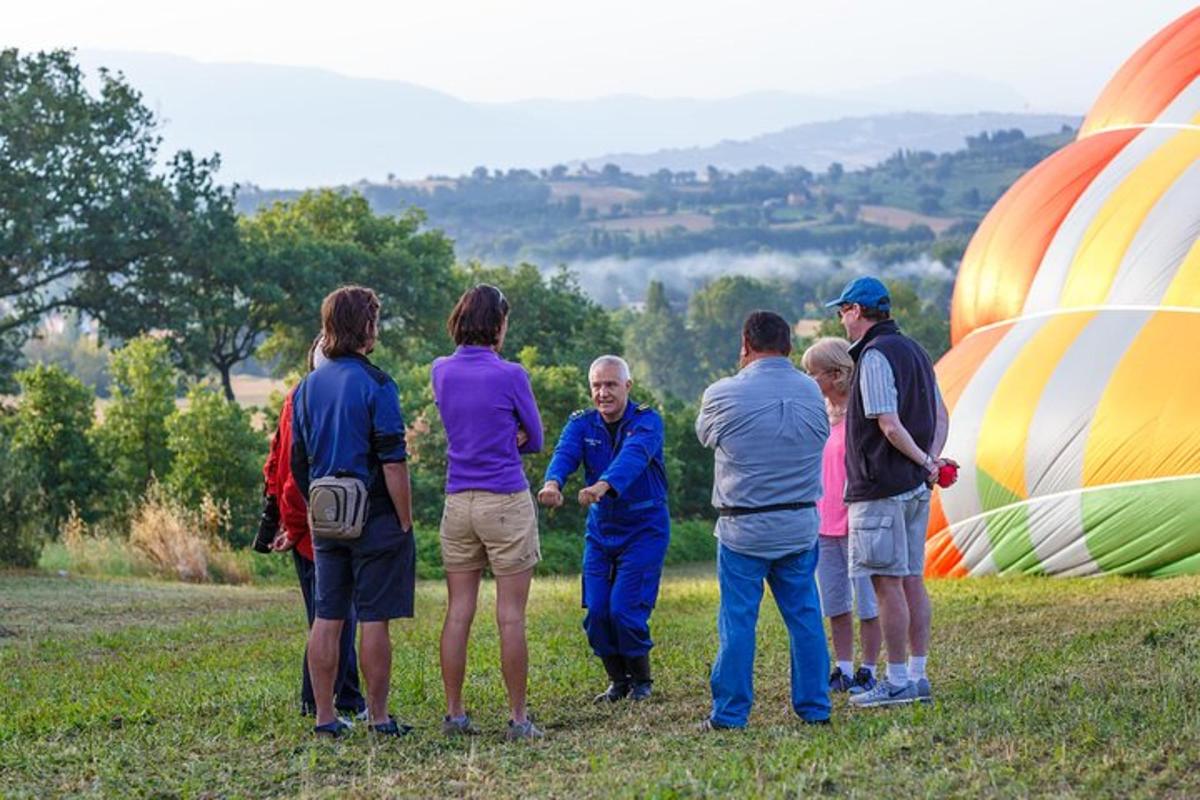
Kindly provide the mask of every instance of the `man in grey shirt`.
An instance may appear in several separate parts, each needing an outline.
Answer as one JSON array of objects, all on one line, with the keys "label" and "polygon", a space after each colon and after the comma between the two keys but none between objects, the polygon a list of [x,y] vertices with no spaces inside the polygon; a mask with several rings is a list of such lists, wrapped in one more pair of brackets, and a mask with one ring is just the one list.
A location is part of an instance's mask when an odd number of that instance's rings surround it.
[{"label": "man in grey shirt", "polygon": [[791,326],[773,312],[757,311],[749,315],[743,327],[740,372],[713,384],[705,391],[695,430],[702,444],[715,450],[713,502],[720,515],[717,525],[720,604],[718,615],[719,650],[711,673],[712,711],[701,727],[705,730],[745,727],[753,702],[752,676],[756,641],[756,624],[765,582],[769,584],[790,636],[792,707],[806,724],[828,723],[830,712],[827,678],[829,661],[814,574],[817,561],[818,514],[814,503],[821,495],[821,458],[829,427],[824,402],[815,382],[790,364]]}]

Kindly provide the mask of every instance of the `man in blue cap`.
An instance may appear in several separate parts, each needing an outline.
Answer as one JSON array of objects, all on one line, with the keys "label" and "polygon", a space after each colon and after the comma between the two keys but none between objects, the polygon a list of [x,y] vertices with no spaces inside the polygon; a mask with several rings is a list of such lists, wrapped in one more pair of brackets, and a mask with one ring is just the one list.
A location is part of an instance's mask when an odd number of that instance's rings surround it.
[{"label": "man in blue cap", "polygon": [[563,505],[562,486],[582,463],[587,484],[578,494],[579,503],[588,508],[583,564],[583,604],[587,611],[583,624],[594,653],[601,659],[611,683],[595,702],[616,702],[628,696],[637,702],[650,697],[652,684],[649,654],[652,644],[648,621],[656,600],[670,534],[667,486],[663,452],[664,432],[662,417],[649,406],[628,402],[632,383],[626,362],[617,356],[601,356],[589,368],[589,382],[594,408],[573,413],[561,434],[537,499],[552,508]]},{"label": "man in blue cap", "polygon": [[870,576],[877,597],[888,658],[887,676],[872,689],[850,697],[852,706],[869,707],[930,701],[932,692],[925,671],[932,609],[923,579],[926,528],[928,524],[930,488],[945,460],[939,457],[948,433],[948,415],[938,389],[930,357],[920,345],[904,335],[890,315],[890,299],[886,285],[872,276],[851,280],[839,297],[825,305],[835,308],[852,344],[849,352],[855,363],[846,420],[846,500],[849,512],[850,576]]}]

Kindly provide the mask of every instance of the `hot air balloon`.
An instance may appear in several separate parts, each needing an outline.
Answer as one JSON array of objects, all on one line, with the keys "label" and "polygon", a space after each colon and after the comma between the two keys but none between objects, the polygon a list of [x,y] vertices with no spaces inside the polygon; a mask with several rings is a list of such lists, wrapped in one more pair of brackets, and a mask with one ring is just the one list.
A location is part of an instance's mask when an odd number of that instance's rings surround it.
[{"label": "hot air balloon", "polygon": [[944,452],[963,464],[959,483],[935,496],[929,531],[927,573],[936,575],[1133,573],[1157,576],[1200,572],[1200,11],[1194,10],[1159,32],[1119,69],[1089,112],[1075,140],[1029,171],[998,201],[980,225],[962,260],[951,308],[952,348],[936,366],[952,427]]}]

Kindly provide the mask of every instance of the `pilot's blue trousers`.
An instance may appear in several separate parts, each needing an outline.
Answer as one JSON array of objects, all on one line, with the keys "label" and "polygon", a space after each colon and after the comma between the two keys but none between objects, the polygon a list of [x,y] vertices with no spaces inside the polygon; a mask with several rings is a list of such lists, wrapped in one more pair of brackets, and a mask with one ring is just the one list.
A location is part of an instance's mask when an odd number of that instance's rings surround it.
[{"label": "pilot's blue trousers", "polygon": [[649,618],[656,601],[669,539],[669,527],[645,528],[622,539],[602,541],[589,535],[585,541],[583,564],[583,604],[587,611],[583,623],[590,646],[598,657],[614,656],[633,657],[646,655],[653,645],[650,635]]}]

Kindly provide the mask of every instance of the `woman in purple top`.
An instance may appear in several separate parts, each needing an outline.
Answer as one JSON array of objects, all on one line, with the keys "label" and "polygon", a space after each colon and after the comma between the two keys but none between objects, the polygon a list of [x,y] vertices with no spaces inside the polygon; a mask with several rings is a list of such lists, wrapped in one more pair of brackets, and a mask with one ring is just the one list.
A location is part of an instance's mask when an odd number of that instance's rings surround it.
[{"label": "woman in purple top", "polygon": [[507,331],[509,306],[501,290],[491,285],[479,285],[463,294],[449,317],[448,329],[457,346],[453,355],[435,360],[431,371],[434,397],[447,434],[448,456],[445,505],[439,533],[449,598],[441,639],[441,666],[448,707],[442,730],[449,735],[476,732],[465,710],[462,697],[468,642],[483,569],[489,566],[495,578],[502,670],[511,709],[507,738],[539,738],[543,734],[528,720],[526,712],[527,657],[525,611],[533,569],[540,557],[536,510],[521,463],[521,454],[540,452],[544,436],[528,373],[520,366],[498,356]]}]

